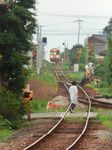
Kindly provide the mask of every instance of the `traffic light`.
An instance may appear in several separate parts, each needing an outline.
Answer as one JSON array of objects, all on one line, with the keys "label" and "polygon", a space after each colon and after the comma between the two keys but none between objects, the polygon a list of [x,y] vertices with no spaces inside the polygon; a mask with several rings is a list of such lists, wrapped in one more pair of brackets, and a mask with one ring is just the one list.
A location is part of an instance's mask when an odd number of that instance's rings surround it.
[{"label": "traffic light", "polygon": [[47,44],[47,39],[48,38],[44,37],[43,36],[42,43]]}]

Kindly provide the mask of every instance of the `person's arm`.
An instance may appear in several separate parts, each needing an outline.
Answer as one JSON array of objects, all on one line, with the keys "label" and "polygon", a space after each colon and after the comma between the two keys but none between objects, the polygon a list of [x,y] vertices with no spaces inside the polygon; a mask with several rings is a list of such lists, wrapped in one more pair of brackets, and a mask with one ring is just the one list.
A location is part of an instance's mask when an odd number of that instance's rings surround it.
[{"label": "person's arm", "polygon": [[69,94],[70,92],[70,87],[68,90]]},{"label": "person's arm", "polygon": [[76,93],[78,99],[78,88],[76,86]]}]

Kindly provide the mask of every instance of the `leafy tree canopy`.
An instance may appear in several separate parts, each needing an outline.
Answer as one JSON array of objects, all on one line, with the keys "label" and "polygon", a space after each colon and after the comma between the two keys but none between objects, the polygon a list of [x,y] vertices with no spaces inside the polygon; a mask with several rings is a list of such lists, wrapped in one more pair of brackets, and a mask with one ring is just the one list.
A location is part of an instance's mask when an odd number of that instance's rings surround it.
[{"label": "leafy tree canopy", "polygon": [[17,0],[14,2],[12,0],[8,1],[10,6],[8,10],[0,15],[0,75],[1,85],[17,93],[20,92],[25,83],[25,79],[27,79],[27,70],[23,67],[25,63],[27,66],[29,58],[27,56],[27,52],[31,50],[32,42],[32,35],[35,31],[35,27],[36,25],[34,15],[30,10],[32,8],[34,8],[35,1],[33,0],[27,0],[29,1],[23,0]]},{"label": "leafy tree canopy", "polygon": [[108,85],[112,87],[112,36],[108,38],[108,49],[107,54],[105,60],[105,69],[104,67],[105,71],[104,76],[105,81]]},{"label": "leafy tree canopy", "polygon": [[[73,46],[74,47],[70,50],[69,51],[69,58],[71,65],[75,64],[76,63],[80,63],[78,62],[83,63],[85,62],[85,50],[82,45],[77,45]],[[79,62],[77,59],[77,54],[80,49],[81,49],[80,58]]]},{"label": "leafy tree canopy", "polygon": [[112,17],[108,23],[108,24],[104,29],[104,33],[108,34],[106,35],[111,35],[112,33]]}]

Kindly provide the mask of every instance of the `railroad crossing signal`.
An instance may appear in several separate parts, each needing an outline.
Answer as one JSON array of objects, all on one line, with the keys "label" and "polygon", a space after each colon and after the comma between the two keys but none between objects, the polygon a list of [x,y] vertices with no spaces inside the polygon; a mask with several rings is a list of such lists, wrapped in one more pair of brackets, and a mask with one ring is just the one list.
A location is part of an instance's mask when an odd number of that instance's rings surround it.
[{"label": "railroad crossing signal", "polygon": [[26,84],[25,90],[24,88],[23,91],[23,96],[25,100],[26,108],[26,110],[29,122],[31,120],[30,111],[30,101],[32,100],[33,96],[33,91],[30,90],[30,84]]},{"label": "railroad crossing signal", "polygon": [[25,101],[26,106],[26,110],[29,122],[31,120],[30,109],[30,102],[32,99],[33,95],[33,91],[28,91],[23,94]]},{"label": "railroad crossing signal", "polygon": [[81,56],[77,55],[77,61],[80,62],[80,57]]},{"label": "railroad crossing signal", "polygon": [[25,100],[28,101],[32,100],[33,95],[33,91],[27,91],[29,92],[24,92],[23,97],[24,95]]},{"label": "railroad crossing signal", "polygon": [[32,51],[33,61],[33,66],[35,71],[36,71],[37,61],[37,51],[35,50]]},{"label": "railroad crossing signal", "polygon": [[82,48],[78,48],[76,55],[76,58],[79,63],[80,61],[82,50]]}]

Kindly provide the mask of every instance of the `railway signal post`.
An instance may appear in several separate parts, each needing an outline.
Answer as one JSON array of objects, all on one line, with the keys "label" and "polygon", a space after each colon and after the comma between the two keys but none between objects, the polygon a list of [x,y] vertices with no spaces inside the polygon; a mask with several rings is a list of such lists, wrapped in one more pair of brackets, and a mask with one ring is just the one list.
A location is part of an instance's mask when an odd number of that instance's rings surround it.
[{"label": "railway signal post", "polygon": [[30,84],[27,84],[25,88],[24,90],[23,88],[23,96],[25,100],[26,108],[26,110],[28,118],[27,118],[29,122],[31,120],[30,107],[30,102],[32,99],[33,95],[33,91],[30,91]]}]

